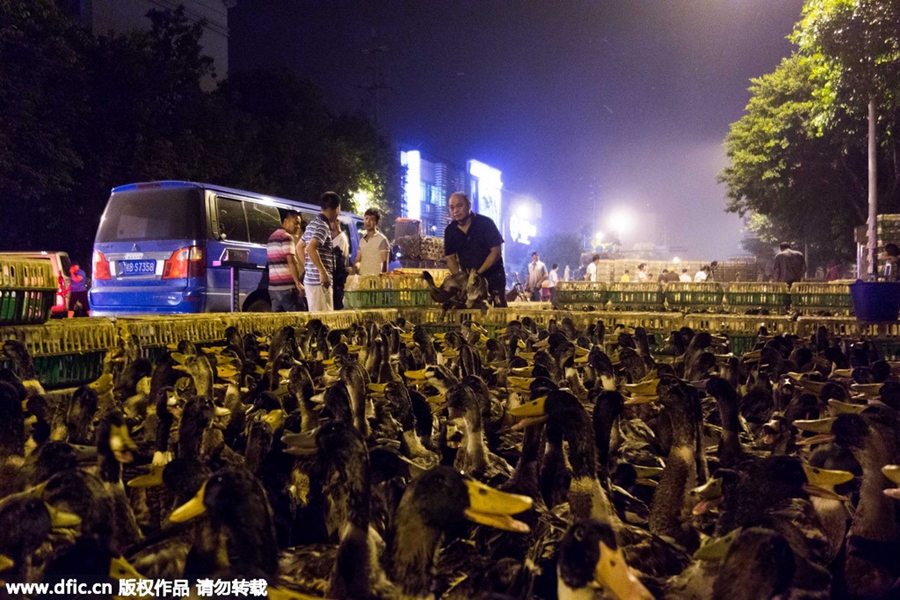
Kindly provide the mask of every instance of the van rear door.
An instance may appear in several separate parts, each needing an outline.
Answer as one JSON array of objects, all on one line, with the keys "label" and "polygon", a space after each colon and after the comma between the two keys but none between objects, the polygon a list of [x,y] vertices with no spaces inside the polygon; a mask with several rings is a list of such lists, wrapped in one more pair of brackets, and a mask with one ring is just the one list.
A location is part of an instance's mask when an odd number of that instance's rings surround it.
[{"label": "van rear door", "polygon": [[203,222],[203,191],[199,187],[179,185],[140,184],[114,190],[104,211],[94,244],[93,277],[91,304],[95,314],[203,312],[206,283],[206,252]]}]

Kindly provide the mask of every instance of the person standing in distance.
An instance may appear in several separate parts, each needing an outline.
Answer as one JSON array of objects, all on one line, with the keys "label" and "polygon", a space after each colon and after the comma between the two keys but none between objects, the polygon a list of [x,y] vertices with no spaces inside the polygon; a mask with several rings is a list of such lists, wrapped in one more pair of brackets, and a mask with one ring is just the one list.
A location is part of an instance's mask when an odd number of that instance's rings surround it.
[{"label": "person standing in distance", "polygon": [[300,230],[300,216],[298,212],[293,210],[285,210],[282,216],[281,227],[271,234],[267,243],[267,252],[269,276],[269,283],[268,287],[272,312],[292,312],[301,310],[300,295],[304,288],[301,282],[301,274],[295,251],[295,236]]},{"label": "person standing in distance", "polygon": [[598,281],[598,269],[600,257],[599,253],[595,253],[592,257],[591,262],[587,266],[585,272],[584,280],[594,282]]},{"label": "person standing in distance", "polygon": [[526,281],[526,292],[530,292],[530,301],[541,301],[541,287],[548,275],[545,264],[540,260],[538,252],[532,252],[532,262],[528,266],[528,273]]},{"label": "person standing in distance", "polygon": [[454,192],[447,201],[452,222],[446,227],[444,236],[445,260],[451,273],[456,274],[462,269],[467,271],[473,269],[487,280],[489,293],[494,300],[494,306],[507,307],[505,290],[506,280],[504,267],[501,255],[501,247],[503,239],[496,225],[490,218],[471,212],[471,204],[467,196],[461,192]]},{"label": "person standing in distance", "polygon": [[792,249],[790,242],[782,242],[780,245],[780,252],[777,253],[774,260],[773,274],[775,282],[783,282],[791,285],[792,283],[801,281],[805,275],[806,267],[805,259],[802,253]]},{"label": "person standing in distance", "polygon": [[85,313],[90,316],[89,302],[86,284],[86,276],[84,272],[77,261],[72,261],[69,268],[70,280],[70,284],[68,290],[68,318],[73,318],[76,313],[76,308],[80,304]]},{"label": "person standing in distance", "polygon": [[305,276],[304,281],[310,312],[333,311],[332,276],[334,269],[334,256],[331,223],[337,220],[340,213],[340,197],[334,192],[325,192],[320,199],[321,213],[309,223],[303,236],[306,252]]},{"label": "person standing in distance", "polygon": [[363,223],[366,233],[360,240],[356,263],[357,274],[365,276],[372,276],[387,272],[390,250],[390,245],[386,236],[377,229],[380,219],[380,214],[375,208],[370,208],[365,211]]}]

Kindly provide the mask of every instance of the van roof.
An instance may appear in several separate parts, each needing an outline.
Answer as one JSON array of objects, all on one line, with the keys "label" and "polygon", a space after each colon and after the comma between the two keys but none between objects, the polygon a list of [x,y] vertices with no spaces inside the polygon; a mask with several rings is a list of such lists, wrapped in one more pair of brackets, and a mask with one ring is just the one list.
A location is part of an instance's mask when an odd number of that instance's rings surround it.
[{"label": "van roof", "polygon": [[[304,204],[312,207],[316,207],[315,203],[304,202],[297,200],[291,200],[279,197],[211,184],[187,181],[169,180],[159,181],[134,183],[117,186],[111,189],[111,193],[157,188],[197,188],[251,197],[259,197],[276,202],[281,202],[287,204]],[[345,217],[345,220],[361,221],[362,217],[354,213],[342,212],[340,217]]]},{"label": "van roof", "polygon": [[144,182],[127,184],[114,187],[110,193],[113,193],[143,189],[162,188],[199,188],[251,197],[261,197],[276,202],[311,204],[297,200],[291,200],[270,195],[241,190],[213,184],[201,183],[186,181],[167,180],[165,181]]}]

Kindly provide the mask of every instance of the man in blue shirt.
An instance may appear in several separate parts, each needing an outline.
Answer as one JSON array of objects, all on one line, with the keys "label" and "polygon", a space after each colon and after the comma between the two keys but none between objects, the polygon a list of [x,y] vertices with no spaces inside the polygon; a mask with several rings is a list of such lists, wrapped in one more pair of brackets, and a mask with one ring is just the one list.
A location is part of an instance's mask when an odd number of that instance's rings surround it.
[{"label": "man in blue shirt", "polygon": [[502,237],[495,223],[488,217],[471,212],[471,204],[467,196],[461,192],[454,192],[447,201],[452,222],[446,227],[444,239],[444,250],[446,263],[451,273],[457,273],[462,269],[467,271],[474,269],[487,280],[489,291],[495,306],[506,307],[505,272],[501,254]]},{"label": "man in blue shirt", "polygon": [[73,318],[75,315],[76,307],[80,304],[83,311],[89,316],[90,314],[85,272],[81,269],[77,261],[72,261],[69,268],[70,276],[70,284],[68,292],[68,318]]}]

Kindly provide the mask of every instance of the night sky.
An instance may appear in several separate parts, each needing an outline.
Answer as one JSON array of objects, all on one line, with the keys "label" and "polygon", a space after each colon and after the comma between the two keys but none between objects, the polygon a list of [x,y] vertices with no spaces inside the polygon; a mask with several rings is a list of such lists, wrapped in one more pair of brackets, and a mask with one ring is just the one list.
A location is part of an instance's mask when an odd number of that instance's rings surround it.
[{"label": "night sky", "polygon": [[[534,197],[544,208],[539,230],[578,230],[592,218],[596,196],[598,229],[607,228],[609,216],[620,209],[657,214],[657,243],[668,242],[682,258],[723,259],[740,252],[741,219],[725,212],[724,186],[716,184],[716,175],[725,164],[723,141],[731,123],[740,118],[749,99],[749,79],[771,72],[792,49],[787,37],[800,16],[803,0],[634,0],[514,2],[311,2],[292,0],[240,0],[229,13],[231,71],[258,67],[288,67],[321,86],[334,111],[372,111],[371,94],[362,88],[373,83],[373,61],[377,58],[381,86],[378,117],[397,144],[421,150],[424,157],[463,165],[473,157],[502,170],[505,188]],[[364,48],[384,48],[364,55]]]}]

